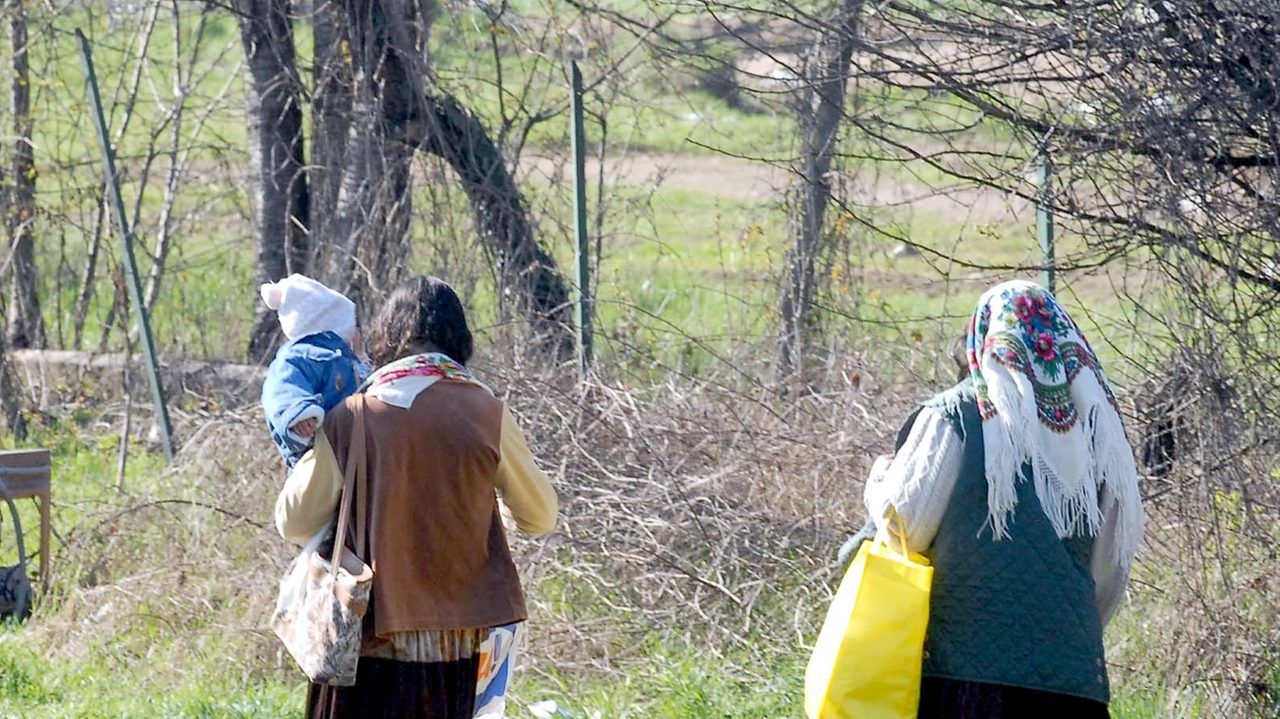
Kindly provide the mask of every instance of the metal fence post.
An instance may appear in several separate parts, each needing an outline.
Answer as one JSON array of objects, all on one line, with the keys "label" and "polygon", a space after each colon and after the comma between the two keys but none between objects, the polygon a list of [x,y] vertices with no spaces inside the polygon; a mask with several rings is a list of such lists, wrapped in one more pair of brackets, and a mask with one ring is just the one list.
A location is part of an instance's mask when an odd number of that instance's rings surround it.
[{"label": "metal fence post", "polygon": [[106,120],[102,104],[88,40],[79,28],[75,32],[79,42],[91,106],[99,140],[112,213],[117,221],[124,250],[124,261],[130,298],[135,308],[142,347],[148,370],[157,423],[160,431],[163,449],[168,459],[172,461],[175,455],[171,425],[155,352],[151,329],[139,279],[133,248],[133,234],[125,212]]},{"label": "metal fence post", "polygon": [[1039,198],[1037,205],[1037,229],[1042,258],[1042,284],[1051,292],[1055,292],[1056,266],[1054,243],[1053,196],[1051,181],[1053,169],[1051,156],[1047,145],[1042,143],[1039,147],[1039,170],[1038,174]]},{"label": "metal fence post", "polygon": [[578,300],[576,304],[575,318],[577,327],[577,360],[580,373],[585,376],[592,364],[592,309],[590,275],[585,168],[586,155],[583,104],[583,79],[576,61],[572,61],[570,66],[572,85],[571,101],[572,119],[572,149],[574,165],[574,186],[577,281]]}]

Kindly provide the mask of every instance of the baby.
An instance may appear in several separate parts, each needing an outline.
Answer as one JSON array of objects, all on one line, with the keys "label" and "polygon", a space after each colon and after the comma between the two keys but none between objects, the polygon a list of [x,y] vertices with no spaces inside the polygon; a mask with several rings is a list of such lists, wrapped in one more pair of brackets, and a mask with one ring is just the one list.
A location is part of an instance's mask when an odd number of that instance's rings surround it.
[{"label": "baby", "polygon": [[261,285],[261,296],[269,308],[278,312],[280,324],[288,342],[280,348],[268,369],[262,390],[262,403],[268,428],[288,466],[292,468],[309,447],[327,412],[355,391],[367,373],[367,366],[360,362],[353,347],[360,344],[360,336],[356,327],[355,304],[345,296],[306,276],[294,274],[282,281]]}]

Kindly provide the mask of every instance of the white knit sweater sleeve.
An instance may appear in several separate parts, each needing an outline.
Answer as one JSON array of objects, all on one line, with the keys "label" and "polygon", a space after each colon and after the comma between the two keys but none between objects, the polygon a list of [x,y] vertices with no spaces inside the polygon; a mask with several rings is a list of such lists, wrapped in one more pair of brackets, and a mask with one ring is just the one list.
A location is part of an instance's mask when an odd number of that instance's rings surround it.
[{"label": "white knit sweater sleeve", "polygon": [[934,540],[949,503],[962,467],[963,457],[963,440],[941,414],[927,407],[920,411],[904,444],[887,468],[872,473],[867,482],[864,494],[865,504],[878,529],[882,529],[892,510],[901,518],[905,528],[907,548],[915,553],[928,548]]}]

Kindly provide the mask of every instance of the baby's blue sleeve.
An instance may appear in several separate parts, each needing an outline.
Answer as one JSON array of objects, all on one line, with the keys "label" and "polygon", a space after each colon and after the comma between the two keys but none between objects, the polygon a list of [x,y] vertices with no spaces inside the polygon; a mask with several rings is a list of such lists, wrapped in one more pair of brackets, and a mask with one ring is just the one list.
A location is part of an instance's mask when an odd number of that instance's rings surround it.
[{"label": "baby's blue sleeve", "polygon": [[301,353],[286,350],[276,357],[269,367],[262,391],[262,401],[266,422],[272,437],[285,456],[300,454],[306,447],[290,436],[289,429],[307,409],[314,407],[323,410],[323,381],[319,381],[311,361]]}]

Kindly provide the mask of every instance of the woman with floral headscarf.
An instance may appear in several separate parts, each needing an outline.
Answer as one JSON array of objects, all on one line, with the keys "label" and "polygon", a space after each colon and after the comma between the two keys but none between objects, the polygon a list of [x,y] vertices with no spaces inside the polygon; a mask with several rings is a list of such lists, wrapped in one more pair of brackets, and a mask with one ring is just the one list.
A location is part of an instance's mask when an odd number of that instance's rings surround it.
[{"label": "woman with floral headscarf", "polygon": [[924,662],[919,718],[1108,717],[1109,687],[1102,640],[1103,628],[1118,608],[1142,534],[1143,516],[1134,461],[1106,375],[1081,330],[1047,290],[1028,282],[1008,282],[988,290],[979,301],[967,332],[968,378],[923,405],[903,426],[895,456],[878,460],[866,487],[865,500],[873,521],[881,527],[895,516],[903,521],[909,551],[924,551],[935,567]]}]

